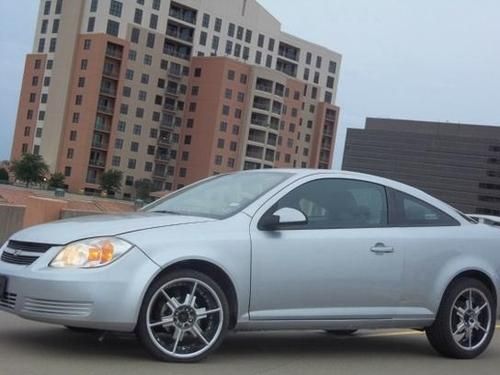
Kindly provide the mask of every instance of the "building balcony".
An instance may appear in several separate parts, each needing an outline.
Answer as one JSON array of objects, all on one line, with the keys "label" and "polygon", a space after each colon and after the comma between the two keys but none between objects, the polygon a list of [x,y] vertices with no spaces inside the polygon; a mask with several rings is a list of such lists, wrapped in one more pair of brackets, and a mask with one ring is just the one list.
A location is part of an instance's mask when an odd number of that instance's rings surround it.
[{"label": "building balcony", "polygon": [[[105,169],[105,162],[101,160],[91,160],[93,159],[89,160],[89,166],[101,169]],[[90,183],[94,183],[96,182],[92,182]]]},{"label": "building balcony", "polygon": [[115,59],[121,60],[123,56],[123,53],[121,48],[112,48],[108,46],[108,47],[106,50],[106,56]]},{"label": "building balcony", "polygon": [[119,77],[119,73],[120,73],[118,69],[104,69],[103,71],[103,75],[110,78],[114,79],[118,79]]},{"label": "building balcony", "polygon": [[164,48],[163,51],[163,53],[167,55],[185,60],[190,60],[191,57],[190,54],[183,52],[170,48]]},{"label": "building balcony", "polygon": [[166,34],[167,35],[174,38],[181,40],[185,42],[192,43],[193,41],[193,37],[190,33],[184,32],[178,30],[172,29],[168,28],[170,29],[167,29]]},{"label": "building balcony", "polygon": [[178,20],[194,25],[196,25],[196,12],[191,10],[183,9],[176,7],[172,7],[169,11],[169,16]]},{"label": "building balcony", "polygon": [[98,122],[96,122],[95,126],[95,130],[101,132],[110,133],[111,131],[111,125],[109,124]]},{"label": "building balcony", "polygon": [[97,149],[103,150],[107,150],[109,145],[109,143],[94,141],[92,143],[92,148]]},{"label": "building balcony", "polygon": [[171,146],[171,142],[168,138],[164,137],[159,137],[157,143],[160,146],[167,147]]},{"label": "building balcony", "polygon": [[167,87],[165,90],[165,94],[168,95],[177,97],[178,95],[179,97],[179,91],[177,87]]},{"label": "building balcony", "polygon": [[111,107],[102,106],[98,106],[97,111],[105,114],[112,115],[113,115],[114,111],[115,110]]},{"label": "building balcony", "polygon": [[117,91],[116,88],[105,87],[101,87],[100,92],[102,94],[107,96],[116,97],[116,95]]}]

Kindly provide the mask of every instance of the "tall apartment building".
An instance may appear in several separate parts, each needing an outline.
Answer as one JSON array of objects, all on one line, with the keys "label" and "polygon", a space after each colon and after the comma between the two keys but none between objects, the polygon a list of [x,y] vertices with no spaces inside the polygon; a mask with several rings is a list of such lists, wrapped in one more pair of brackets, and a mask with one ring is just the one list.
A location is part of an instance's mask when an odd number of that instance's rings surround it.
[{"label": "tall apartment building", "polygon": [[100,175],[107,169],[121,169],[125,176],[123,193],[125,197],[133,197],[135,180],[150,179],[156,190],[172,190],[214,174],[243,169],[283,167],[300,168],[327,168],[331,166],[339,110],[335,103],[341,55],[283,32],[280,23],[254,0],[41,0],[33,52],[27,56],[11,158],[16,159],[26,152],[41,154],[53,171],[64,172],[69,191],[98,192]]}]

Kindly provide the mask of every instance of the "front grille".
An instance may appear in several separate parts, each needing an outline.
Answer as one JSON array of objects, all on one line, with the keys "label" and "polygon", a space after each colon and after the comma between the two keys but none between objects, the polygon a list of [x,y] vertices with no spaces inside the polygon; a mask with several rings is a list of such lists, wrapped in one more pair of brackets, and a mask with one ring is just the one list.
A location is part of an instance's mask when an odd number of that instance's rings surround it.
[{"label": "front grille", "polygon": [[5,293],[0,300],[0,307],[13,310],[15,307],[16,302],[17,298],[17,295],[12,293]]},{"label": "front grille", "polygon": [[8,243],[1,256],[1,260],[4,262],[19,265],[30,265],[40,257],[40,255],[48,251],[52,247],[57,245],[49,244],[17,241],[11,240]]},{"label": "front grille", "polygon": [[45,253],[52,247],[57,245],[40,243],[28,242],[24,242],[20,241],[10,240],[7,245],[8,248],[13,250],[17,250],[34,253]]},{"label": "front grille", "polygon": [[37,256],[15,255],[4,251],[1,256],[1,260],[4,262],[19,265],[31,265],[34,261],[38,259],[38,256]]},{"label": "front grille", "polygon": [[84,302],[71,302],[61,301],[30,298],[25,298],[23,307],[23,311],[32,313],[76,316],[81,317],[90,315],[92,310],[92,303]]}]

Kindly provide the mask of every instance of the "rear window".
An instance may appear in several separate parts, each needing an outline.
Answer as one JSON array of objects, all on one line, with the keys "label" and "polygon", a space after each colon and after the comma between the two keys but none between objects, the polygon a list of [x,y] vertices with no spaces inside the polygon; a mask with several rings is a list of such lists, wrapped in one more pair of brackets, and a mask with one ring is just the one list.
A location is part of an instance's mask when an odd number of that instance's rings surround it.
[{"label": "rear window", "polygon": [[394,227],[415,227],[438,226],[457,226],[461,224],[452,217],[435,207],[417,198],[393,189],[388,189],[390,207],[389,214],[389,225]]}]

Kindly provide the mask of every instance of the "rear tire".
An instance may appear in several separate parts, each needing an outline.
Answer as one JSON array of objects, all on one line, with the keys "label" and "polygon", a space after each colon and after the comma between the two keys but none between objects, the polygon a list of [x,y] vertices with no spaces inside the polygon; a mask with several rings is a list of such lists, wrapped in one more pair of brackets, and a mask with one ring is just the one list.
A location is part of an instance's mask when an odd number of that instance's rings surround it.
[{"label": "rear tire", "polygon": [[441,354],[447,357],[462,359],[471,359],[477,357],[487,348],[494,334],[496,318],[496,306],[495,301],[491,293],[483,283],[475,279],[463,278],[452,283],[445,293],[434,323],[426,329],[426,335],[432,347]]},{"label": "rear tire", "polygon": [[136,332],[140,340],[147,350],[157,359],[168,362],[198,362],[210,354],[221,344],[228,329],[229,321],[229,307],[226,296],[217,283],[205,274],[192,270],[180,270],[162,276],[154,281],[146,293],[141,308]]}]

